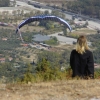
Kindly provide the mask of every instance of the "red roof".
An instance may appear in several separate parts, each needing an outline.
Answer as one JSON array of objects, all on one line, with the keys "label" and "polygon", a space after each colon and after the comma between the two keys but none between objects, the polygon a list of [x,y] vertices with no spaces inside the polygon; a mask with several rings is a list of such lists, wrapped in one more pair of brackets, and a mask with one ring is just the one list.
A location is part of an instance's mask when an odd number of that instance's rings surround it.
[{"label": "red roof", "polygon": [[5,58],[0,58],[0,61],[5,61]]},{"label": "red roof", "polygon": [[28,44],[20,44],[23,46],[28,46]]}]

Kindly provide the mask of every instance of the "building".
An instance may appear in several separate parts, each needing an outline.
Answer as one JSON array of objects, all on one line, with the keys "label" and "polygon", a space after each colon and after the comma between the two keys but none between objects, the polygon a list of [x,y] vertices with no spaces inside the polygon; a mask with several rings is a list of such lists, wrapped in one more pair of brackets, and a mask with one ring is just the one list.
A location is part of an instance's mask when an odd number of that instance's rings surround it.
[{"label": "building", "polygon": [[21,44],[20,45],[24,47],[28,47],[29,44],[23,44],[25,43]]},{"label": "building", "polygon": [[3,41],[7,41],[7,38],[2,38]]},{"label": "building", "polygon": [[14,59],[11,57],[9,57],[8,60],[11,61]]},{"label": "building", "polygon": [[0,58],[0,63],[4,63],[5,62],[5,58]]}]

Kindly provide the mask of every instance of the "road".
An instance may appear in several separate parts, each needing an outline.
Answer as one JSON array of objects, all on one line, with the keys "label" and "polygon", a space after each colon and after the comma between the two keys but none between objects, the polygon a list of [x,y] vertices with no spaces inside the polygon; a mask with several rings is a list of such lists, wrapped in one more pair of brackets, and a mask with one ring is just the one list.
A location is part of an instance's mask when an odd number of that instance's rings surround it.
[{"label": "road", "polygon": [[60,33],[61,34],[64,32],[59,32],[59,33],[55,33],[47,36],[55,36],[61,45],[62,44],[68,44],[72,45],[74,41],[75,42],[78,40],[73,38],[63,36],[57,35]]}]

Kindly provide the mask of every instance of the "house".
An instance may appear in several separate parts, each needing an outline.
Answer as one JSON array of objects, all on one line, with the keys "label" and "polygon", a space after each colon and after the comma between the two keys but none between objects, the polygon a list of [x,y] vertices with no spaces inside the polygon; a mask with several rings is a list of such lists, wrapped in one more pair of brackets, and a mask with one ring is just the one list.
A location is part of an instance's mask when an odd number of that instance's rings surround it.
[{"label": "house", "polygon": [[94,68],[100,68],[100,64],[94,63]]},{"label": "house", "polygon": [[2,55],[4,54],[0,54],[0,57],[4,56]]},{"label": "house", "polygon": [[28,47],[29,44],[19,44],[24,47]]},{"label": "house", "polygon": [[0,63],[4,63],[5,62],[5,58],[0,58]]},{"label": "house", "polygon": [[11,61],[14,59],[11,57],[9,57],[8,60]]},{"label": "house", "polygon": [[2,38],[3,41],[7,41],[7,38]]}]

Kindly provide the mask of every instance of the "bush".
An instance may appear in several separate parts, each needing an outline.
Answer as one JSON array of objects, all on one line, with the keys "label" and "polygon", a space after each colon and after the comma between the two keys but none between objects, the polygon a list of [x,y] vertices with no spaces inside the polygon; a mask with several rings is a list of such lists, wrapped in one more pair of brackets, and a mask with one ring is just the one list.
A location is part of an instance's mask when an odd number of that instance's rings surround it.
[{"label": "bush", "polygon": [[95,69],[94,78],[99,79],[100,79],[100,69]]},{"label": "bush", "polygon": [[34,74],[30,73],[32,72],[31,69],[32,71],[31,67],[32,66],[28,64],[27,67],[28,67],[26,73],[25,73],[23,78],[18,81],[24,83],[32,82],[30,83],[35,82],[49,81],[60,80],[61,80],[69,78],[71,76],[70,69],[69,69],[62,71],[61,71],[60,67],[51,67],[50,63],[47,59],[43,58],[41,62],[39,62],[35,70],[35,73]]}]

